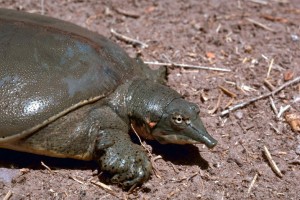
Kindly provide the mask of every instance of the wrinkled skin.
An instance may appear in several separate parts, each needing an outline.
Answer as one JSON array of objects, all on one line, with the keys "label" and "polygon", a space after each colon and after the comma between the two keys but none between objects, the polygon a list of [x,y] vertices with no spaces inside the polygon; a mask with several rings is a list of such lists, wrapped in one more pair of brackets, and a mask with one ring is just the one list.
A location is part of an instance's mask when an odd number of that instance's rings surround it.
[{"label": "wrinkled skin", "polygon": [[156,140],[163,144],[167,143],[184,144],[205,143],[210,149],[218,143],[206,131],[199,117],[199,108],[194,104],[186,101],[175,91],[163,85],[163,70],[157,71],[152,71],[139,59],[132,59],[119,47],[102,36],[66,22],[42,16],[0,9],[0,68],[1,72],[0,77],[0,147],[21,151],[56,157],[86,160],[96,160],[102,170],[113,174],[111,181],[129,187],[142,183],[148,179],[151,173],[151,164],[144,150],[139,145],[132,143],[128,134],[130,128],[145,139]]}]

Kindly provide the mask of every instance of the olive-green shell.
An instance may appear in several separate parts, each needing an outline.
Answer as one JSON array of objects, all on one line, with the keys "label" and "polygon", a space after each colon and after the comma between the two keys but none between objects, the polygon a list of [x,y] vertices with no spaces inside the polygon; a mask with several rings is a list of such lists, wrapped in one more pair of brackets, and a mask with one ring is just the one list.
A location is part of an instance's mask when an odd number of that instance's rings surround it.
[{"label": "olive-green shell", "polygon": [[15,135],[25,131],[44,122],[48,119],[84,100],[90,99],[99,96],[104,96],[112,92],[122,83],[132,78],[140,72],[136,67],[137,64],[135,60],[128,57],[126,53],[118,46],[102,36],[70,23],[48,17],[4,9],[0,9],[0,125],[0,139]]}]

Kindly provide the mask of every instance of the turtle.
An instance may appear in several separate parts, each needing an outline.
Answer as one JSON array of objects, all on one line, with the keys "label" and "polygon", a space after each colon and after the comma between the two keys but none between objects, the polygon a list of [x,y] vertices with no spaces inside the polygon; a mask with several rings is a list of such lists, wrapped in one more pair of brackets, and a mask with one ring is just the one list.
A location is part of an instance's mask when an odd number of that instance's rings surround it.
[{"label": "turtle", "polygon": [[69,22],[41,15],[0,8],[0,148],[60,158],[69,158],[87,161],[93,160],[98,163],[100,170],[111,174],[111,182],[126,187],[130,187],[141,184],[149,179],[152,169],[152,165],[144,149],[132,141],[129,132],[133,131],[146,140],[156,140],[162,144],[192,144],[201,143],[210,148],[214,147],[218,142],[206,130],[199,116],[199,107],[194,103],[187,101],[177,92],[165,84],[165,70],[153,70],[138,57],[134,58],[129,56],[124,50],[115,43],[101,35]]}]

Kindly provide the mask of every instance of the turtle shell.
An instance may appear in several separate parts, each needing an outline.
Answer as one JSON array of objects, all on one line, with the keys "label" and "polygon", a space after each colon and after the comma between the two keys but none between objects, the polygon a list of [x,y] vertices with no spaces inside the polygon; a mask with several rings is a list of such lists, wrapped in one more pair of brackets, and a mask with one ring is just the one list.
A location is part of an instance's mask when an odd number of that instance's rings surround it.
[{"label": "turtle shell", "polygon": [[18,135],[28,134],[41,127],[49,123],[65,113],[82,105],[104,97],[116,89],[120,85],[136,76],[141,76],[143,73],[137,66],[136,60],[131,58],[118,46],[104,37],[73,24],[48,17],[4,9],[0,9],[0,102],[0,142]]}]

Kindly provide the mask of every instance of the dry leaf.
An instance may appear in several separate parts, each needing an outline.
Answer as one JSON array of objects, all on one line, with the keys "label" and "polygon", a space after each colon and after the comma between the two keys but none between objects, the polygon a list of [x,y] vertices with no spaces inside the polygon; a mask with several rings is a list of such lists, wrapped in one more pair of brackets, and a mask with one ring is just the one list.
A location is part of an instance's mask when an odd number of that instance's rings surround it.
[{"label": "dry leaf", "polygon": [[294,75],[294,72],[290,70],[287,70],[284,74],[284,80],[287,81],[292,80]]},{"label": "dry leaf", "polygon": [[291,127],[293,131],[299,131],[300,133],[300,114],[298,113],[287,113],[285,116],[286,121],[288,122]]},{"label": "dry leaf", "polygon": [[206,52],[206,57],[212,59],[216,58],[215,57],[215,54],[211,52]]}]

